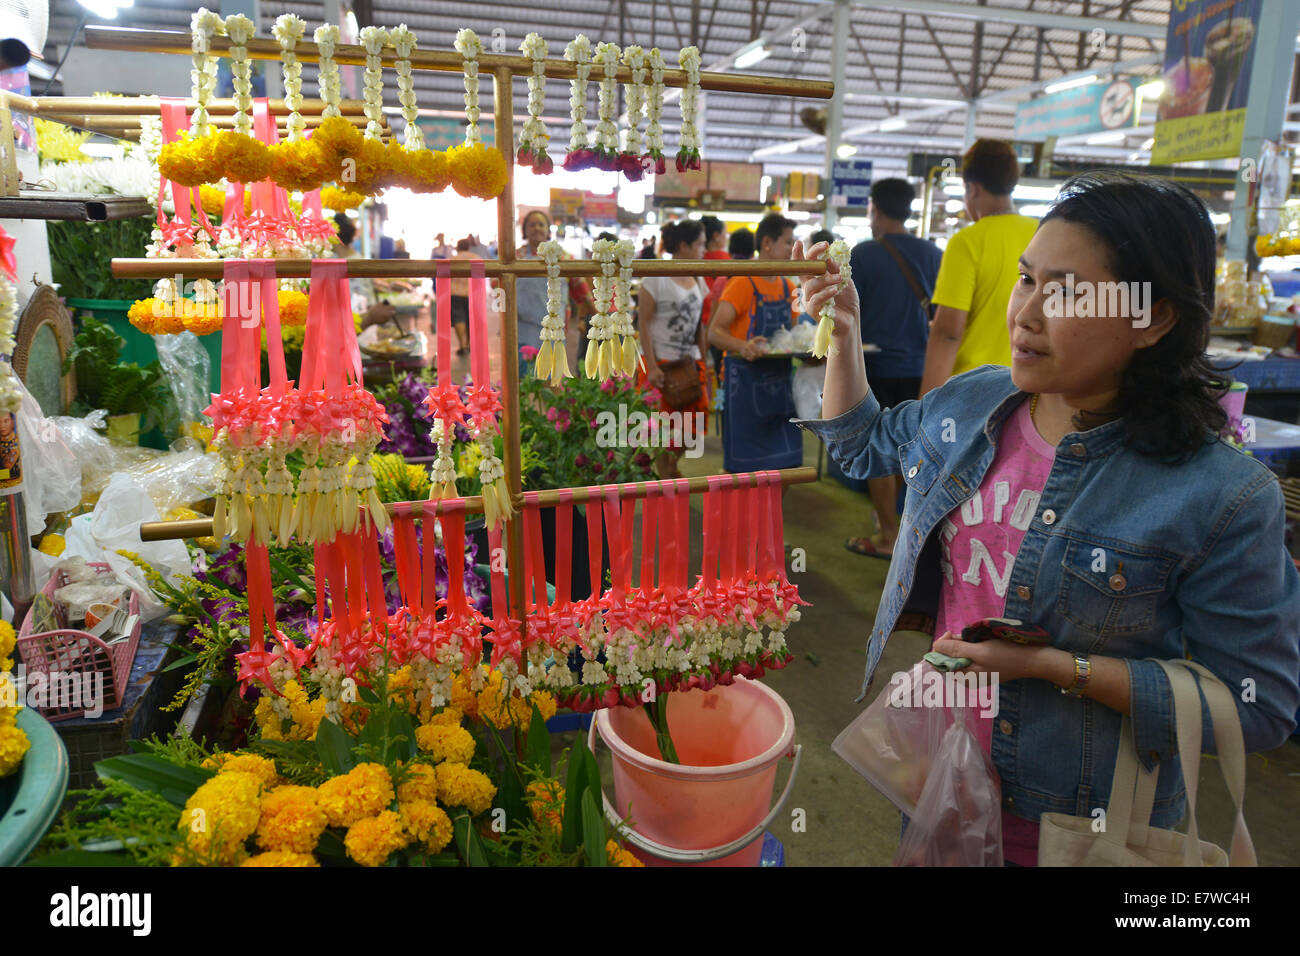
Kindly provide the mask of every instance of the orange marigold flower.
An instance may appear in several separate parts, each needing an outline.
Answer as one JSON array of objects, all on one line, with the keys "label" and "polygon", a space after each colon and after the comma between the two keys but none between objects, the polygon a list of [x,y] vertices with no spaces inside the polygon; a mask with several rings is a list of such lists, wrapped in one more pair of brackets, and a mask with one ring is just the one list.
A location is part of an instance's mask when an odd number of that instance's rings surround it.
[{"label": "orange marigold flower", "polygon": [[313,133],[309,141],[316,149],[323,165],[334,171],[330,178],[337,180],[342,175],[341,164],[343,159],[357,156],[362,147],[363,133],[348,120],[342,117],[331,117],[324,120]]},{"label": "orange marigold flower", "polygon": [[271,178],[286,190],[308,192],[319,187],[322,183],[333,177],[336,167],[328,162],[317,147],[309,140],[300,140],[280,143],[271,148]]},{"label": "orange marigold flower", "polygon": [[367,197],[360,193],[330,186],[321,188],[320,195],[322,205],[337,212],[351,210],[361,205]]},{"label": "orange marigold flower", "polygon": [[378,764],[367,763],[360,764],[347,774],[330,778],[318,787],[318,802],[326,814],[331,826],[350,826],[359,819],[379,813],[387,808],[393,800],[394,794],[390,776],[386,768]]},{"label": "orange marigold flower", "polygon": [[222,216],[224,212],[225,196],[225,191],[217,186],[205,184],[200,186],[201,204],[204,212],[211,216]]},{"label": "orange marigold flower", "polygon": [[277,850],[260,853],[245,859],[239,866],[244,867],[320,867],[319,863],[311,853],[300,853],[289,851]]},{"label": "orange marigold flower", "polygon": [[410,836],[424,843],[430,852],[437,853],[446,847],[451,840],[453,834],[452,823],[446,812],[432,801],[421,799],[400,803],[399,813],[403,827]]},{"label": "orange marigold flower", "polygon": [[301,291],[293,290],[280,290],[277,294],[279,305],[280,320],[282,327],[298,327],[306,324],[309,305],[309,296]]},{"label": "orange marigold flower", "polygon": [[398,814],[388,809],[376,815],[360,819],[348,829],[344,842],[348,855],[363,866],[376,867],[384,863],[391,853],[408,845],[411,841]]},{"label": "orange marigold flower", "polygon": [[644,863],[627,850],[622,847],[615,841],[609,840],[605,847],[608,860],[611,865],[618,867],[644,867]]},{"label": "orange marigold flower", "polygon": [[163,146],[159,159],[159,172],[165,178],[186,187],[200,186],[205,183],[214,182],[221,178],[221,165],[216,159],[214,151],[217,137],[213,134],[191,140],[188,133],[183,133],[178,140]]},{"label": "orange marigold flower", "polygon": [[407,172],[407,186],[417,193],[434,193],[443,191],[451,182],[451,175],[447,157],[442,153],[428,149],[422,149],[415,151],[408,151]]},{"label": "orange marigold flower", "polygon": [[437,780],[435,768],[429,764],[414,764],[409,769],[409,774],[406,779],[397,789],[397,797],[399,801],[404,803],[416,800],[423,800],[432,801],[437,799]]},{"label": "orange marigold flower", "polygon": [[268,850],[291,851],[304,854],[311,853],[328,824],[326,814],[319,804],[319,793],[313,788],[301,786],[280,786],[263,797],[259,821],[255,835],[259,847]]},{"label": "orange marigold flower", "polygon": [[508,176],[507,164],[504,156],[499,150],[479,142],[450,148],[446,153],[453,189],[462,196],[489,199],[497,198],[503,190]]},{"label": "orange marigold flower", "polygon": [[255,183],[267,179],[271,169],[272,160],[270,148],[258,139],[233,130],[223,130],[215,134],[216,140],[214,154],[226,179],[232,182]]}]

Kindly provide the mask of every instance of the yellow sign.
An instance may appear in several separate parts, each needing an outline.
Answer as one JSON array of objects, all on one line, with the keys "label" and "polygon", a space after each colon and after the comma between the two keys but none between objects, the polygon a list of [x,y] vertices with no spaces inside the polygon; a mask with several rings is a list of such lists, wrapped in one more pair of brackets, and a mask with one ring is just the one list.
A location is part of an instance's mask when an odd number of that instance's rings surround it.
[{"label": "yellow sign", "polygon": [[1195,160],[1210,160],[1237,156],[1242,142],[1246,113],[1246,108],[1181,117],[1156,122],[1155,141],[1150,161],[1153,166]]}]

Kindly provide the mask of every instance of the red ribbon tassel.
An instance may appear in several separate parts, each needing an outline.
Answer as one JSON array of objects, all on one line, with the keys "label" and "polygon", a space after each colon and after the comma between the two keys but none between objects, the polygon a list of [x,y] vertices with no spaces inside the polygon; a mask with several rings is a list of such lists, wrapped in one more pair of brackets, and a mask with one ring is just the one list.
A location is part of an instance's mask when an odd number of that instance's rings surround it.
[{"label": "red ribbon tassel", "polygon": [[480,259],[474,259],[471,264],[471,271],[469,307],[471,354],[471,370],[475,387],[491,385],[490,376],[489,341],[486,314],[486,284],[484,262]]},{"label": "red ribbon tassel", "polygon": [[399,589],[404,606],[410,609],[417,618],[422,616],[421,586],[419,554],[414,520],[408,513],[393,517],[394,550]]},{"label": "red ribbon tassel", "polygon": [[572,489],[561,489],[557,494],[559,501],[556,511],[556,556],[555,560],[556,588],[556,597],[555,608],[567,610],[571,598],[573,514]]},{"label": "red ribbon tassel", "polygon": [[452,326],[450,312],[451,299],[450,284],[450,262],[446,260],[438,260],[436,267],[435,291],[436,313],[436,370],[437,382],[441,384],[449,382],[451,374],[452,340]]},{"label": "red ribbon tassel", "polygon": [[[437,502],[427,501],[423,503],[423,518],[421,531],[423,548],[422,561],[422,604],[429,618],[435,618],[438,603],[436,588],[436,540],[435,517],[437,513]],[[453,562],[448,561],[449,577],[454,573]],[[444,518],[444,538],[447,532]]]}]

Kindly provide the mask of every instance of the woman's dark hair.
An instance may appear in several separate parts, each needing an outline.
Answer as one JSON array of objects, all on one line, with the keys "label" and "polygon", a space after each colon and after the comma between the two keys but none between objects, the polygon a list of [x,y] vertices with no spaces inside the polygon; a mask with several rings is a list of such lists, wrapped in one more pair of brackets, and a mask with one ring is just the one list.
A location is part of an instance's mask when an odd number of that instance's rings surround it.
[{"label": "woman's dark hair", "polygon": [[343,211],[335,214],[334,221],[338,228],[338,240],[341,245],[349,245],[355,237],[356,232],[356,228],[349,217]]},{"label": "woman's dark hair", "polygon": [[706,229],[700,220],[687,219],[679,221],[665,223],[662,230],[662,241],[664,252],[676,256],[678,249],[683,246],[689,246],[695,242]]},{"label": "woman's dark hair", "polygon": [[706,243],[713,241],[714,237],[721,233],[725,233],[726,229],[725,225],[718,217],[710,215],[704,215],[700,220],[703,226],[706,240]]},{"label": "woman's dark hair", "polygon": [[613,233],[607,231],[603,231],[595,238],[598,240],[617,241],[617,236]]},{"label": "woman's dark hair", "polygon": [[734,260],[749,260],[754,254],[754,234],[750,229],[742,228],[730,233],[728,248],[729,253]]},{"label": "woman's dark hair", "polygon": [[521,233],[524,233],[526,239],[526,231],[529,219],[535,216],[540,216],[544,221],[549,232],[551,222],[547,213],[539,209],[535,209],[528,212],[523,218],[520,223]]},{"label": "woman's dark hair", "polygon": [[1203,202],[1185,186],[1160,178],[1121,172],[1091,171],[1070,178],[1042,223],[1059,220],[1084,227],[1106,246],[1111,273],[1120,281],[1150,283],[1149,308],[1164,300],[1172,307],[1176,319],[1171,329],[1155,344],[1135,352],[1121,379],[1116,409],[1081,413],[1075,424],[1091,426],[1088,418],[1119,412],[1131,447],[1142,453],[1182,464],[1203,444],[1214,439],[1228,421],[1217,396],[1229,383],[1211,366],[1206,355],[1215,294],[1215,231]]},{"label": "woman's dark hair", "polygon": [[977,184],[992,194],[1006,196],[1011,194],[1018,182],[1020,174],[1020,161],[1010,141],[982,138],[977,140],[964,155],[961,174],[963,181]]}]

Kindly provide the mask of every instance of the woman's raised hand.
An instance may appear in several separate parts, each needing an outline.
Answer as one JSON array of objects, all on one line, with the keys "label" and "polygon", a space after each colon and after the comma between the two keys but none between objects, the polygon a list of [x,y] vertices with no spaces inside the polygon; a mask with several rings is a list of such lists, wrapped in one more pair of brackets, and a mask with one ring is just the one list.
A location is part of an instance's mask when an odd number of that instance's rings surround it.
[{"label": "woman's raised hand", "polygon": [[[860,338],[860,306],[855,285],[850,281],[842,291],[838,289],[840,272],[834,262],[827,260],[827,270],[825,274],[805,279],[801,289],[804,310],[815,319],[819,319],[822,308],[829,302],[834,301],[832,339],[855,341]],[[791,260],[825,260],[829,245],[823,241],[806,250],[801,239],[794,244]]]}]

